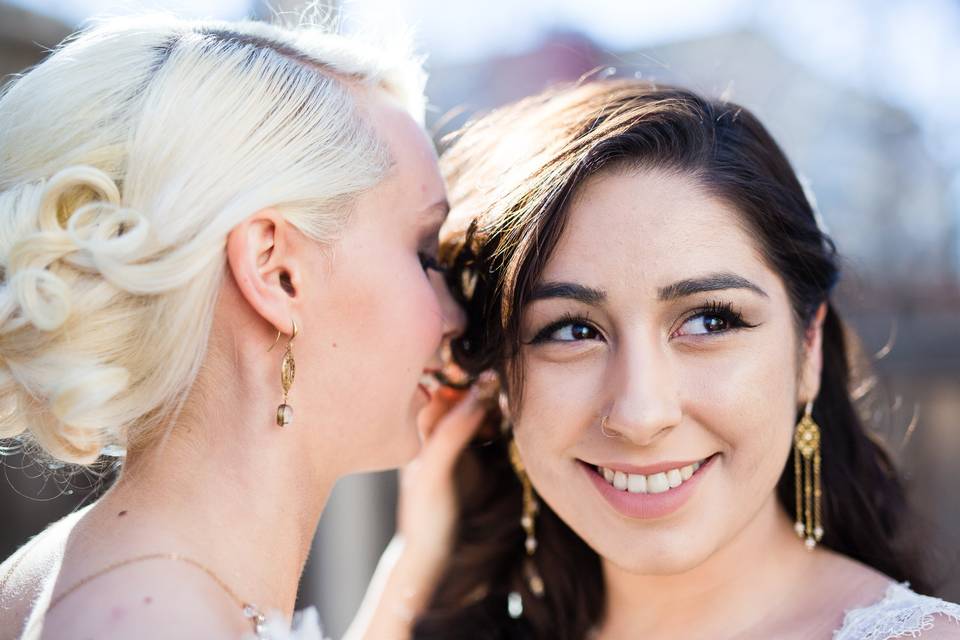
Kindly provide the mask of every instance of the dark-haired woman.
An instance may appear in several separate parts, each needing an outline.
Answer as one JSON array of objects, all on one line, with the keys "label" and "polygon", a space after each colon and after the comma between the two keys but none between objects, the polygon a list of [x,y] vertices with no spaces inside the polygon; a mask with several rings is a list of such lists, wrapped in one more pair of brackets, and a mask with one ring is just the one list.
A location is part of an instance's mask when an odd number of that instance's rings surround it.
[{"label": "dark-haired woman", "polygon": [[830,297],[838,278],[837,257],[784,153],[754,116],[740,106],[636,81],[602,81],[546,93],[500,110],[466,127],[443,158],[453,209],[444,231],[446,261],[468,315],[468,328],[456,350],[460,364],[473,373],[493,368],[502,380],[505,435],[469,452],[459,471],[463,494],[454,553],[430,604],[414,625],[414,638],[841,638],[960,638],[960,607],[921,594],[929,589],[909,534],[904,490],[890,458],[860,421],[851,394],[851,341]]}]

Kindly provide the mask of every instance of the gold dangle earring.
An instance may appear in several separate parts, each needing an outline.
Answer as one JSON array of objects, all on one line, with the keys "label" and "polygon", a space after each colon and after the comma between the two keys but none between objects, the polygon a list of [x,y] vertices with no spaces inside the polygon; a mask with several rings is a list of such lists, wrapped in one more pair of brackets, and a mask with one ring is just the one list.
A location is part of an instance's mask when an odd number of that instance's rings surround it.
[{"label": "gold dangle earring", "polygon": [[[276,414],[276,424],[282,428],[292,423],[293,417],[293,409],[288,403],[288,394],[294,380],[295,374],[295,362],[292,350],[292,343],[298,333],[298,328],[295,321],[292,318],[292,334],[287,344],[281,366],[281,385],[283,393],[283,402],[278,406]],[[279,341],[281,333],[278,329],[277,339],[267,352],[272,351]]]},{"label": "gold dangle earring", "polygon": [[523,492],[523,506],[521,520],[521,525],[526,535],[525,542],[526,556],[523,569],[524,575],[531,592],[538,598],[543,596],[545,592],[545,585],[535,565],[533,558],[538,546],[535,527],[535,520],[539,509],[539,505],[522,461],[515,440],[511,439],[509,445],[509,455],[511,464],[522,486]]},{"label": "gold dangle earring", "polygon": [[819,427],[812,417],[813,402],[809,401],[806,406],[804,415],[796,426],[794,438],[794,461],[796,520],[794,530],[800,538],[805,540],[805,546],[812,551],[823,536],[821,505],[822,492],[821,481],[821,436]]}]

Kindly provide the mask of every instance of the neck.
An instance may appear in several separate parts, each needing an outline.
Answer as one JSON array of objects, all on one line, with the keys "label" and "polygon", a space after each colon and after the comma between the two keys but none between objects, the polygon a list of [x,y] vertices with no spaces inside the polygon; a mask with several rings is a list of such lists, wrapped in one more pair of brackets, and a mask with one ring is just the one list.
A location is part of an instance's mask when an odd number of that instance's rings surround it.
[{"label": "neck", "polygon": [[760,625],[765,617],[791,596],[800,576],[811,568],[815,555],[808,552],[792,530],[792,524],[772,495],[756,517],[732,540],[699,565],[683,573],[670,575],[640,575],[628,573],[603,558],[602,563],[607,602],[601,637],[729,637]]},{"label": "neck", "polygon": [[276,610],[290,617],[295,606],[297,587],[322,510],[337,476],[335,451],[324,457],[305,445],[308,425],[302,421],[281,429],[272,422],[278,399],[255,389],[273,389],[265,384],[245,385],[241,380],[233,393],[199,394],[206,403],[202,411],[185,411],[164,440],[141,455],[130,454],[118,483],[95,505],[95,520],[115,538],[134,541],[122,546],[125,555],[165,552],[179,553],[201,563],[223,580],[242,600],[255,604],[264,612]]}]

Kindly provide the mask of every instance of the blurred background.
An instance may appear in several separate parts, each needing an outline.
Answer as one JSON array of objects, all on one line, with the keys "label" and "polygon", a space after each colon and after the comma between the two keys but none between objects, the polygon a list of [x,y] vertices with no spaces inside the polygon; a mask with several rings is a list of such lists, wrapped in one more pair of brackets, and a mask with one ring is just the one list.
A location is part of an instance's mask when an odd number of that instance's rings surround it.
[{"label": "blurred background", "polygon": [[[754,110],[784,147],[796,168],[810,181],[825,222],[847,260],[838,300],[872,360],[878,383],[863,405],[904,469],[932,543],[931,563],[945,579],[938,595],[960,602],[960,477],[960,93],[960,2],[954,0],[688,0],[681,2],[591,0],[488,0],[484,2],[429,0],[334,0],[321,4],[344,15],[343,25],[401,18],[413,27],[420,50],[428,56],[430,111],[427,124],[438,138],[475,114],[555,84],[591,74],[631,76],[684,85],[709,95],[729,97]],[[338,484],[322,521],[302,586],[300,606],[317,605],[329,633],[338,638],[350,620],[394,525],[396,479],[393,473],[350,477]],[[104,0],[0,0],[0,82],[40,61],[49,49],[91,17],[160,9],[197,17],[272,19],[274,14],[302,10],[302,2],[226,0],[111,2]],[[70,476],[13,453],[0,460],[0,560],[6,557],[30,536],[109,486],[111,472]]]}]

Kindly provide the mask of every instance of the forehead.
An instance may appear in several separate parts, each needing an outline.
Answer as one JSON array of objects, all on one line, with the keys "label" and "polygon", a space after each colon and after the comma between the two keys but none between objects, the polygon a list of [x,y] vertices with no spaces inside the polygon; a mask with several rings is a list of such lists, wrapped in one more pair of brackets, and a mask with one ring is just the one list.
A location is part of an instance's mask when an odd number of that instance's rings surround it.
[{"label": "forehead", "polygon": [[444,184],[439,171],[435,149],[426,133],[399,104],[383,91],[372,91],[364,99],[364,106],[373,125],[381,139],[386,143],[392,163],[388,174],[380,186],[391,198],[398,197],[411,199],[422,208],[442,199],[445,194]]},{"label": "forehead", "polygon": [[654,290],[679,279],[710,272],[730,271],[768,281],[774,275],[767,267],[741,215],[723,201],[711,195],[691,177],[658,171],[628,171],[597,175],[584,184],[571,204],[563,234],[542,275],[542,280],[591,282],[614,288],[618,283],[631,288],[644,287]]}]

